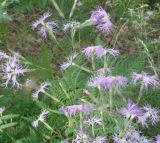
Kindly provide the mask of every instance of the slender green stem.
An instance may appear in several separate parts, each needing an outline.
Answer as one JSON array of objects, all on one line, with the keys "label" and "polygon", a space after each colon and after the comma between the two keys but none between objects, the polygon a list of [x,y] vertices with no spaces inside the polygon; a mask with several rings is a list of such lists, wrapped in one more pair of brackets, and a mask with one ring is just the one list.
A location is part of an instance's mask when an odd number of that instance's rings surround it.
[{"label": "slender green stem", "polygon": [[139,91],[139,93],[137,103],[138,105],[139,103],[142,98],[144,87],[144,85],[142,83]]},{"label": "slender green stem", "polygon": [[[104,122],[103,113],[103,111],[100,111],[102,121]],[[102,125],[103,131],[105,131],[105,127],[103,122]]]},{"label": "slender green stem", "polygon": [[59,84],[61,88],[67,97],[69,100],[70,98],[67,92],[61,82],[59,82]]},{"label": "slender green stem", "polygon": [[91,57],[92,63],[92,68],[94,72],[95,70],[95,60],[94,55],[93,53]]},{"label": "slender green stem", "polygon": [[60,104],[60,101],[55,97],[48,93],[44,91],[43,93],[49,97],[53,100],[59,102]]},{"label": "slender green stem", "polygon": [[116,33],[116,37],[114,41],[115,41],[114,44],[113,48],[115,48],[117,42],[121,32],[122,31],[124,26],[128,23],[128,19],[121,27],[117,34]]},{"label": "slender green stem", "polygon": [[51,126],[44,121],[41,121],[47,128],[48,129],[52,132],[56,133]]},{"label": "slender green stem", "polygon": [[72,65],[88,73],[94,74],[93,73],[92,71],[88,69],[78,65],[74,63],[72,63]]},{"label": "slender green stem", "polygon": [[95,137],[94,126],[92,123],[92,136]]},{"label": "slender green stem", "polygon": [[107,55],[105,53],[104,58],[104,69],[106,70],[108,65],[107,64]]},{"label": "slender green stem", "polygon": [[75,47],[75,43],[74,39],[76,31],[75,29],[71,29],[71,41],[73,49],[74,51]]},{"label": "slender green stem", "polygon": [[109,89],[109,100],[110,112],[112,111],[112,105],[113,107],[112,98],[112,89]]},{"label": "slender green stem", "polygon": [[51,0],[51,1],[53,4],[55,8],[59,14],[62,18],[65,18],[63,13],[60,9],[55,0]]},{"label": "slender green stem", "polygon": [[80,129],[84,128],[83,127],[82,120],[82,112],[80,112]]},{"label": "slender green stem", "polygon": [[78,0],[74,0],[74,3],[72,7],[71,11],[69,15],[69,18],[71,18],[75,10],[76,6]]}]

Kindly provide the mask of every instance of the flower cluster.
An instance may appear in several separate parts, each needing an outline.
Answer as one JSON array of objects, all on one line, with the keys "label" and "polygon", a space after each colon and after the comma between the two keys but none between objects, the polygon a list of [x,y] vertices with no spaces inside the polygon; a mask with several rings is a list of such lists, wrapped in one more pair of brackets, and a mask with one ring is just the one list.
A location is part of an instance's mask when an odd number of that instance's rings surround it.
[{"label": "flower cluster", "polygon": [[13,56],[8,56],[7,54],[3,53],[3,56],[0,57],[6,58],[2,61],[0,68],[1,73],[0,76],[4,82],[2,85],[6,87],[11,83],[13,87],[19,88],[22,87],[22,84],[19,83],[18,79],[20,76],[24,76],[25,74],[26,73],[30,71],[27,67],[23,67],[22,64],[21,59],[20,61],[19,56],[16,52]]},{"label": "flower cluster", "polygon": [[158,110],[154,108],[149,105],[144,105],[146,106],[142,107],[142,111],[143,111],[141,116],[138,117],[139,121],[142,125],[144,127],[148,127],[147,122],[149,119],[151,121],[152,125],[155,125],[160,119],[160,115],[159,117],[160,110]]},{"label": "flower cluster", "polygon": [[103,46],[99,45],[95,46],[92,46],[85,48],[84,49],[82,52],[85,56],[87,59],[88,59],[94,55],[96,55],[96,57],[100,58],[106,54],[108,53],[113,56],[114,56],[114,57],[119,55],[119,50],[109,49],[104,49]]},{"label": "flower cluster", "polygon": [[160,114],[160,110],[154,108],[149,105],[146,105],[142,107],[140,107],[131,101],[129,101],[126,107],[122,107],[119,111],[120,114],[129,119],[129,118],[134,119],[132,118],[137,118],[139,123],[144,127],[148,127],[147,121],[148,122],[149,120],[152,124],[153,125],[157,123],[160,119],[159,112]]},{"label": "flower cluster", "polygon": [[47,36],[47,30],[50,30],[51,32],[55,32],[57,28],[58,24],[53,21],[47,21],[45,20],[51,16],[51,13],[47,12],[46,12],[41,16],[37,19],[37,20],[32,23],[32,28],[33,30],[37,28],[38,28],[39,35],[44,38],[48,37]]},{"label": "flower cluster", "polygon": [[91,87],[96,87],[100,86],[104,88],[106,90],[108,90],[112,88],[118,88],[123,87],[127,85],[127,78],[122,76],[109,76],[105,77],[101,75],[96,76],[98,75],[94,76],[88,81],[88,86]]},{"label": "flower cluster", "polygon": [[89,134],[86,133],[85,130],[78,130],[76,134],[76,137],[73,141],[73,143],[83,143],[81,142],[85,143],[89,143],[91,139],[89,135]]},{"label": "flower cluster", "polygon": [[139,74],[140,73],[133,72],[131,76],[132,78],[132,83],[135,85],[138,81],[142,84],[144,85],[145,89],[147,89],[149,85],[154,87],[155,88],[159,86],[160,85],[158,77],[155,75],[148,75],[147,73],[143,72]]},{"label": "flower cluster", "polygon": [[73,105],[71,106],[65,106],[60,108],[59,111],[63,113],[67,116],[70,115],[68,116],[74,115],[78,112],[80,112],[87,113],[95,109],[95,107],[90,105]]},{"label": "flower cluster", "polygon": [[119,111],[120,114],[127,118],[131,118],[138,117],[140,116],[142,111],[141,110],[137,105],[130,100],[129,101],[126,107],[122,107]]},{"label": "flower cluster", "polygon": [[103,46],[99,45],[95,46],[93,46],[85,48],[82,52],[83,54],[84,52],[85,57],[88,58],[89,58],[94,54],[98,57],[100,58],[101,57],[105,54],[105,48],[104,50]]},{"label": "flower cluster", "polygon": [[93,11],[92,12],[91,16],[90,18],[93,24],[95,24],[97,29],[103,33],[109,33],[112,28],[112,21],[111,23],[110,18],[106,11],[101,7],[100,6],[97,10]]},{"label": "flower cluster", "polygon": [[49,112],[45,110],[44,109],[38,117],[38,119],[32,122],[32,126],[36,128],[38,127],[39,123],[39,121],[43,122],[44,121],[46,117]]},{"label": "flower cluster", "polygon": [[95,138],[91,138],[91,136],[87,133],[86,132],[83,128],[82,130],[78,130],[76,134],[76,138],[71,142],[76,143],[107,143],[107,138],[104,136],[98,136]]},{"label": "flower cluster", "polygon": [[130,126],[123,136],[118,134],[114,134],[113,137],[114,142],[117,143],[153,143],[152,140],[151,140],[146,137],[142,135],[141,136],[141,132],[136,130],[136,129],[133,128],[135,127]]}]

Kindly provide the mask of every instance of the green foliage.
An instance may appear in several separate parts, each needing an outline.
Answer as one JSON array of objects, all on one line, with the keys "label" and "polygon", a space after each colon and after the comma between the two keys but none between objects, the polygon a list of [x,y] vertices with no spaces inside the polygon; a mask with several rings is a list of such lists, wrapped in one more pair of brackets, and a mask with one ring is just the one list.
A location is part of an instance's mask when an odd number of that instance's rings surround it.
[{"label": "green foliage", "polygon": [[46,6],[47,2],[47,0],[19,0],[19,3],[17,5],[16,4],[12,10],[13,11],[16,13],[21,13],[32,12],[36,9],[34,8],[44,8]]},{"label": "green foliage", "polygon": [[[58,111],[63,106],[68,106],[76,104],[90,104],[99,107],[97,111],[93,111],[90,115],[92,117],[96,116],[99,117],[103,116],[104,124],[104,128],[97,126],[95,128],[95,132],[97,136],[103,134],[111,137],[117,130],[117,128],[122,129],[125,127],[126,122],[117,112],[111,113],[108,105],[109,97],[109,93],[104,91],[100,94],[99,90],[87,87],[87,82],[92,75],[76,67],[71,66],[65,71],[60,70],[60,65],[66,56],[67,57],[73,50],[70,32],[64,33],[59,29],[56,35],[60,45],[49,41],[49,38],[44,40],[44,42],[36,35],[31,36],[30,23],[32,20],[33,13],[37,15],[47,10],[53,12],[53,16],[61,26],[66,22],[75,20],[83,22],[90,17],[91,11],[97,8],[97,6],[102,5],[106,8],[110,14],[115,27],[109,36],[100,35],[96,36],[93,27],[88,27],[78,30],[74,38],[75,49],[79,54],[83,47],[90,45],[104,45],[109,47],[111,43],[104,40],[118,35],[112,35],[117,26],[122,27],[121,19],[128,19],[131,23],[135,20],[144,23],[143,14],[147,8],[145,0],[116,0],[109,6],[105,0],[83,0],[83,5],[76,8],[75,12],[72,19],[68,18],[74,0],[56,0],[57,4],[64,14],[67,19],[61,19],[50,0],[2,0],[0,7],[0,20],[6,18],[11,19],[5,12],[11,13],[11,17],[17,19],[12,23],[16,29],[10,28],[9,24],[0,24],[0,49],[5,48],[5,42],[9,48],[19,51],[31,63],[31,67],[35,70],[29,74],[28,79],[31,79],[36,86],[42,81],[48,80],[52,85],[46,89],[48,94],[53,98],[48,97],[45,93],[41,92],[37,101],[33,101],[31,94],[37,89],[28,89],[24,87],[20,92],[13,89],[3,88],[0,89],[3,98],[0,102],[0,106],[6,106],[7,108],[3,116],[0,117],[0,143],[41,143],[45,142],[54,143],[65,143],[66,138],[72,139],[74,137],[74,133],[79,129],[80,125],[81,115],[77,113],[71,120],[72,126],[69,126],[70,119]],[[123,55],[115,58],[107,57],[108,63],[107,67],[111,67],[112,75],[124,75],[130,80],[130,74],[135,71],[138,72],[149,70],[149,71],[153,70],[148,65],[148,57],[140,45],[135,55],[128,55],[127,51],[122,51]],[[149,52],[155,61],[155,65],[158,67],[160,57],[158,47],[157,45],[150,42],[150,37],[147,35],[150,30],[146,25],[142,29],[135,34],[131,32],[131,35],[136,35],[136,37],[130,37],[122,41],[117,41],[117,43],[129,42],[136,43],[136,38],[145,39],[144,42],[148,48]],[[134,87],[130,85],[121,91],[115,91],[113,98],[113,107],[115,112],[122,106],[126,104],[127,99],[131,99],[136,102],[139,86]],[[158,108],[160,107],[159,101],[160,97],[159,90],[155,91],[150,88],[144,93],[143,98],[140,103],[143,105],[148,103]],[[38,128],[33,128],[31,123],[38,118],[38,116],[43,108],[50,112],[46,118],[46,122],[50,127],[46,126],[44,123],[40,122]],[[78,65],[91,69],[91,62],[86,60],[80,53],[74,62]],[[160,132],[160,128],[150,127],[152,128],[142,130],[144,134],[151,137],[155,136]],[[99,68],[103,66],[103,60],[96,59],[97,64],[96,67]],[[92,129],[83,125],[84,128],[92,135]],[[84,89],[88,90],[90,96],[84,96]],[[158,27],[152,27],[151,31],[158,31]],[[140,11],[136,9],[142,6],[146,6]],[[124,32],[130,25],[126,24],[124,28]],[[135,12],[132,18],[130,9]],[[55,101],[54,98],[57,98],[60,102]],[[14,36],[7,38],[12,33]],[[84,118],[89,116],[82,114]],[[121,92],[125,95],[122,95],[118,92]],[[132,48],[136,49],[133,44]],[[117,36],[121,37],[121,33]],[[108,140],[112,143],[111,139]]]}]

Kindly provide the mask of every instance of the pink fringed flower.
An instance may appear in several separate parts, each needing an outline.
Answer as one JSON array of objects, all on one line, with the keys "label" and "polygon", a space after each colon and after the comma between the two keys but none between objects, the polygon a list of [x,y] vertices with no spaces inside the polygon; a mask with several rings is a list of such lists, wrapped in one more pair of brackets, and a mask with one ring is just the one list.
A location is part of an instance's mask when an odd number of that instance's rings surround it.
[{"label": "pink fringed flower", "polygon": [[1,68],[1,74],[2,78],[5,82],[2,84],[6,87],[8,86],[9,82],[11,82],[14,88],[15,87],[20,88],[22,86],[18,81],[18,77],[19,77],[23,75],[28,72],[29,72],[29,69],[25,68],[24,69],[20,62],[20,60],[19,60],[17,55],[12,56],[14,57],[9,57],[6,62],[2,63]]},{"label": "pink fringed flower", "polygon": [[120,50],[108,49],[107,48],[106,53],[108,53],[114,57],[118,56],[120,54],[119,51]]},{"label": "pink fringed flower", "polygon": [[100,6],[97,10],[93,11],[92,12],[91,16],[90,18],[93,24],[95,24],[97,29],[103,33],[109,33],[112,28],[112,21],[111,23],[110,18],[106,11],[101,7]]},{"label": "pink fringed flower", "polygon": [[80,28],[80,22],[74,21],[69,23],[68,23],[63,26],[63,31],[66,32],[68,30],[72,29],[76,29]]},{"label": "pink fringed flower", "polygon": [[86,105],[73,105],[71,106],[65,106],[60,108],[59,111],[63,113],[68,116],[69,114],[69,116],[74,115],[78,112],[82,112],[86,113],[90,112],[90,111],[95,109],[94,106]]},{"label": "pink fringed flower", "polygon": [[73,62],[76,58],[78,54],[77,53],[73,53],[71,54],[67,57],[65,62],[62,63],[60,67],[61,67],[62,70],[65,70],[71,66]]},{"label": "pink fringed flower", "polygon": [[2,115],[2,114],[5,110],[7,108],[3,107],[0,107],[0,115]]},{"label": "pink fringed flower", "polygon": [[108,19],[109,19],[109,16],[106,12],[102,7],[100,7],[96,10],[94,12],[93,10],[90,18],[94,24],[97,24],[103,20],[101,19],[105,19],[103,18]]},{"label": "pink fringed flower", "polygon": [[1,51],[0,52],[0,59],[9,58],[9,57],[5,52]]},{"label": "pink fringed flower", "polygon": [[37,100],[40,93],[44,93],[46,91],[44,90],[48,90],[47,89],[51,84],[48,82],[44,82],[42,83],[41,83],[39,87],[37,89],[32,95],[33,99]]},{"label": "pink fringed flower", "polygon": [[94,76],[89,80],[87,85],[90,87],[94,87],[93,88],[100,86],[104,88],[105,90],[109,90],[111,88],[118,88],[123,87],[127,85],[127,81],[128,81],[126,77],[120,76],[109,76],[105,77],[102,75],[98,75]]},{"label": "pink fringed flower", "polygon": [[46,12],[41,16],[34,22],[33,21],[32,28],[33,30],[37,28],[38,28],[39,32],[38,30],[40,36],[44,38],[48,37],[47,36],[47,29],[53,32],[55,32],[57,28],[57,23],[56,23],[53,21],[46,21],[47,18],[51,16],[51,13],[47,12]]},{"label": "pink fringed flower", "polygon": [[93,46],[85,48],[82,52],[83,54],[84,52],[85,57],[88,58],[89,58],[94,54],[98,57],[100,58],[101,57],[105,54],[105,49],[100,45],[96,45],[98,46]]},{"label": "pink fringed flower", "polygon": [[127,81],[128,81],[126,77],[120,76],[108,76],[103,78],[102,77],[100,85],[106,90],[110,89],[111,88],[118,88],[123,87],[127,85]]},{"label": "pink fringed flower", "polygon": [[119,111],[120,114],[127,118],[129,118],[132,117],[130,118],[139,117],[141,114],[141,110],[136,104],[129,100],[129,101],[126,107],[122,107]]},{"label": "pink fringed flower", "polygon": [[160,135],[157,135],[156,138],[156,143],[160,143]]},{"label": "pink fringed flower", "polygon": [[39,121],[43,122],[44,121],[46,117],[49,112],[45,110],[44,109],[38,117],[38,119],[32,122],[32,126],[36,128],[38,127]]},{"label": "pink fringed flower", "polygon": [[107,143],[107,138],[104,136],[98,136],[94,139],[95,140],[90,143]]},{"label": "pink fringed flower", "polygon": [[152,125],[156,124],[160,119],[159,112],[160,114],[160,111],[156,109],[151,107],[150,105],[147,105],[143,107],[142,110],[143,111],[141,116],[139,118],[139,124],[140,122],[143,127],[148,127],[147,122],[149,119],[151,121]]},{"label": "pink fringed flower", "polygon": [[157,88],[160,84],[159,85],[159,80],[157,76],[155,75],[148,75],[147,73],[143,72],[141,74],[134,72],[133,72],[131,76],[132,78],[132,83],[135,85],[138,81],[142,84],[144,85],[145,89],[147,89],[149,85],[155,87],[153,88]]},{"label": "pink fringed flower", "polygon": [[91,125],[91,126],[96,125],[102,125],[102,120],[103,119],[94,117],[92,118],[91,118],[87,120],[84,121],[84,124]]}]

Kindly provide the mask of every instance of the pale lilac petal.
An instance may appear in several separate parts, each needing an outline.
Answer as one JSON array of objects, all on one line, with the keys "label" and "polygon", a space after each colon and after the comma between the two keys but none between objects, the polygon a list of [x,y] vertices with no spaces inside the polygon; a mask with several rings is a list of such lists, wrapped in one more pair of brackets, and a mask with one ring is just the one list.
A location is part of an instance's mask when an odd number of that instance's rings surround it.
[{"label": "pale lilac petal", "polygon": [[76,113],[81,112],[87,113],[95,109],[95,107],[94,106],[86,105],[73,105],[71,106],[65,106],[60,108],[59,111],[63,113],[68,116],[68,115],[72,116],[70,115],[75,115]]},{"label": "pale lilac petal", "polygon": [[104,54],[105,56],[105,48],[104,50],[103,46],[99,45],[97,46],[93,46],[85,48],[82,52],[85,56],[87,58],[89,58],[93,55],[95,55],[99,58],[103,56]]},{"label": "pale lilac petal", "polygon": [[119,111],[120,114],[127,118],[133,117],[131,118],[138,117],[141,115],[141,110],[136,104],[129,100],[129,101],[126,107],[122,107]]}]

